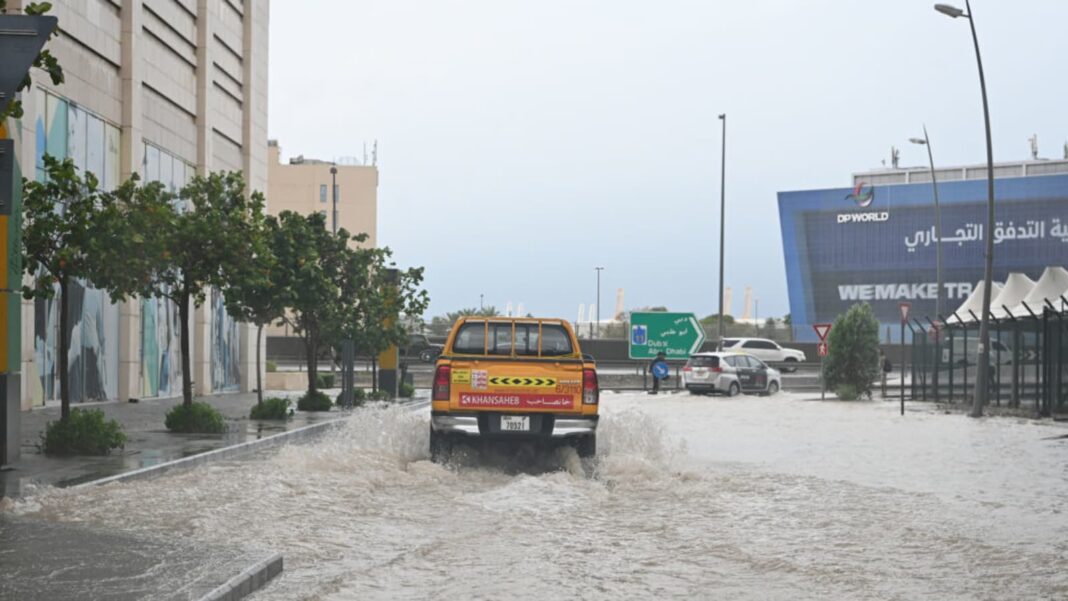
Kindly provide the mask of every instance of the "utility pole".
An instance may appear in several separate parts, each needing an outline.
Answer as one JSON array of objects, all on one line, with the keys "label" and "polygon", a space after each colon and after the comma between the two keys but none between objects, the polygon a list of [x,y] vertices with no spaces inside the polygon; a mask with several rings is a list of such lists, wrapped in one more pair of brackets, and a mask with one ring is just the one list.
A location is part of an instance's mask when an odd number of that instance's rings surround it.
[{"label": "utility pole", "polygon": [[336,182],[336,178],[337,170],[336,166],[331,166],[330,172],[332,179],[331,193],[332,197],[332,210],[333,234],[337,235],[338,223],[338,211],[337,206],[338,198]]},{"label": "utility pole", "polygon": [[726,139],[726,114],[720,114],[718,118],[722,121],[721,176],[721,206],[720,237],[719,292],[718,337],[717,350],[723,351],[723,340],[725,335],[724,312],[724,256],[725,246],[724,242],[725,230],[725,161]]},{"label": "utility pole", "polygon": [[[595,267],[597,275],[597,300],[596,317],[597,327],[599,331],[600,301],[600,292],[601,284],[600,286],[601,273],[604,269],[604,267]],[[594,337],[591,331],[591,339]]]}]

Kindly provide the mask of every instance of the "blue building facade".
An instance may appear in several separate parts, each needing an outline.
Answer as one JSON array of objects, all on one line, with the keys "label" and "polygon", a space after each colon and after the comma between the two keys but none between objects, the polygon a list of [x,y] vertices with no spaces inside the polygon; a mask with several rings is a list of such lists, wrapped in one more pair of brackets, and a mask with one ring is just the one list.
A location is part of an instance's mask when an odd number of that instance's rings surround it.
[{"label": "blue building facade", "polygon": [[[899,340],[900,303],[910,303],[913,317],[936,319],[936,254],[939,243],[943,251],[944,314],[959,308],[983,278],[985,239],[992,235],[995,243],[994,281],[1003,281],[1009,272],[1021,272],[1036,280],[1048,265],[1068,266],[1068,174],[1034,175],[995,178],[996,222],[992,232],[986,230],[987,180],[965,179],[973,169],[945,170],[958,179],[938,182],[942,219],[941,242],[934,232],[935,212],[929,171],[923,171],[926,182],[880,184],[890,178],[885,175],[856,176],[854,188],[779,192],[778,201],[791,315],[796,341],[817,341],[812,324],[829,323],[856,302],[869,302],[882,325],[881,337]],[[1027,173],[1026,166],[1017,165],[1020,173]],[[1061,165],[1060,161],[1038,165]]]}]

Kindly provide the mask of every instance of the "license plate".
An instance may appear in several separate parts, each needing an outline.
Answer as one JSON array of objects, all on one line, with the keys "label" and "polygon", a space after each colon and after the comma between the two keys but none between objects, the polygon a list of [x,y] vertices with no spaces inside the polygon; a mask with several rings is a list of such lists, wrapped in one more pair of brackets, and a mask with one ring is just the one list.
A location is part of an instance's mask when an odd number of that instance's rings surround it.
[{"label": "license plate", "polygon": [[530,416],[518,416],[502,415],[500,425],[501,431],[516,432],[525,432],[530,430]]}]

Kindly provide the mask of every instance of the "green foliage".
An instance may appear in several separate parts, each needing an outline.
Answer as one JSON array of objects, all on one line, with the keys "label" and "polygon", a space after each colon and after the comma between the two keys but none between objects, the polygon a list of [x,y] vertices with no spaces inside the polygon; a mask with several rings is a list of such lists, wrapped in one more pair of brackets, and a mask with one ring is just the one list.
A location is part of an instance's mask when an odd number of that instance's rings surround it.
[{"label": "green foliage", "polygon": [[462,317],[495,317],[501,315],[495,306],[486,306],[481,308],[465,308],[452,312],[448,312],[442,316],[436,316],[432,318],[430,327],[431,331],[439,335],[443,335],[447,333],[458,319]]},{"label": "green foliage", "polygon": [[401,398],[411,398],[414,394],[414,386],[411,384],[405,382],[400,384],[398,393]]},{"label": "green foliage", "polygon": [[74,409],[68,418],[50,422],[46,426],[45,432],[41,434],[41,448],[46,455],[106,455],[113,449],[124,447],[127,438],[117,420],[106,420],[103,411],[96,409]]},{"label": "green foliage", "polygon": [[317,376],[317,388],[333,388],[335,381],[335,374],[325,373],[318,373]]},{"label": "green foliage", "polygon": [[850,401],[857,400],[859,397],[857,390],[852,384],[841,384],[835,389],[835,393],[839,399]]},{"label": "green foliage", "polygon": [[192,403],[192,371],[189,362],[189,305],[200,306],[211,288],[227,289],[247,272],[258,249],[259,233],[254,230],[262,220],[263,199],[261,194],[246,195],[242,175],[237,172],[218,172],[205,176],[195,176],[181,191],[178,199],[162,191],[137,197],[134,208],[129,215],[138,246],[132,254],[128,268],[142,277],[141,296],[167,297],[179,306],[184,404]]},{"label": "green foliage", "polygon": [[[719,314],[712,314],[700,319],[700,323],[705,326],[718,326],[719,320]],[[730,315],[724,315],[724,320],[723,318],[724,325],[733,325],[735,321],[734,317]]]},{"label": "green foliage", "polygon": [[272,360],[268,360],[264,363],[266,363],[266,372],[278,372],[278,367],[276,362]]},{"label": "green foliage", "polygon": [[392,397],[387,391],[383,390],[378,390],[368,393],[367,396],[368,400],[390,401]]},{"label": "green foliage", "polygon": [[[54,87],[62,84],[65,80],[62,68],[58,61],[46,47],[38,53],[33,62],[33,66],[46,70]],[[16,98],[9,101],[6,105],[0,106],[0,126],[10,117],[18,119],[23,118],[24,112],[20,98]],[[30,2],[23,7],[23,13],[28,16],[41,16],[52,10],[52,4],[48,2]],[[17,88],[17,92],[29,89],[32,85],[32,80],[30,74],[26,73]],[[0,14],[6,13],[6,0],[0,0]],[[50,33],[49,38],[55,37],[60,30],[58,26]]]},{"label": "green foliage", "polygon": [[[70,300],[66,296],[69,285],[77,279],[89,280],[94,286],[108,291],[114,300],[120,300],[132,292],[133,287],[120,266],[124,263],[122,250],[129,233],[126,216],[117,195],[101,191],[96,176],[88,171],[81,177],[71,159],[60,161],[47,154],[43,158],[47,178],[43,182],[23,180],[22,233],[20,258],[14,263],[30,278],[21,290],[25,299],[50,299],[58,295],[59,318],[64,328],[69,327]],[[60,336],[58,353],[60,374],[68,374],[69,336]],[[69,416],[69,392],[66,377],[61,377],[62,416]]]},{"label": "green foliage", "polygon": [[286,419],[291,415],[290,410],[291,400],[277,397],[265,399],[262,403],[258,403],[252,407],[250,414],[250,419],[259,420],[279,420]]},{"label": "green foliage", "polygon": [[195,403],[175,405],[166,415],[165,424],[168,430],[179,433],[221,433],[226,431],[227,427],[223,416],[211,405],[201,402],[193,402]]},{"label": "green foliage", "polygon": [[[353,407],[358,407],[364,404],[366,400],[366,396],[363,390],[358,388],[354,388],[352,401],[353,403]],[[335,399],[335,403],[340,406],[342,405],[342,399],[343,391],[338,393]]]},{"label": "green foliage", "polygon": [[879,325],[868,303],[854,304],[847,312],[836,319],[828,337],[829,353],[824,365],[824,376],[829,389],[838,390],[841,385],[848,385],[852,387],[855,397],[871,394],[871,385],[879,376],[881,367],[878,359]]},{"label": "green foliage", "polygon": [[298,400],[297,408],[302,411],[329,411],[333,404],[327,395],[316,389],[315,391],[309,391]]}]

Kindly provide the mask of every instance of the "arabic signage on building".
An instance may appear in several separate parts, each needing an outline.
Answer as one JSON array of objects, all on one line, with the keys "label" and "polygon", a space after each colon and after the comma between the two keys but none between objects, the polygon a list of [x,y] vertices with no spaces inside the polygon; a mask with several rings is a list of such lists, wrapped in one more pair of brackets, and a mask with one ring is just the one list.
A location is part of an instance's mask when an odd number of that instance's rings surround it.
[{"label": "arabic signage on building", "polygon": [[[900,301],[913,303],[913,316],[934,318],[937,290],[935,264],[937,245],[942,244],[945,309],[950,310],[960,306],[983,276],[983,259],[986,237],[992,235],[995,246],[995,280],[1003,280],[1009,272],[1022,272],[1036,280],[1047,265],[1068,265],[1068,175],[996,179],[996,222],[992,232],[986,230],[986,180],[939,182],[939,193],[942,210],[942,240],[937,236],[930,183],[874,186],[870,203],[862,208],[851,199],[856,189],[836,189],[779,193],[779,206],[792,320],[799,340],[813,339],[811,324],[830,321],[857,302],[869,302],[882,324],[898,326]],[[849,218],[849,214],[880,214],[879,220]],[[890,333],[896,338],[897,326]]]}]

